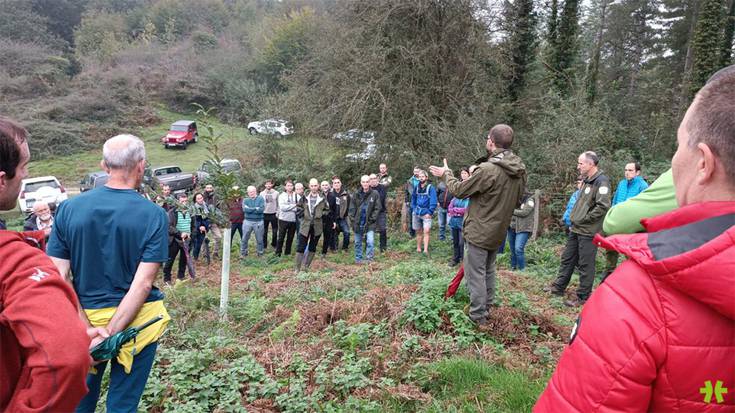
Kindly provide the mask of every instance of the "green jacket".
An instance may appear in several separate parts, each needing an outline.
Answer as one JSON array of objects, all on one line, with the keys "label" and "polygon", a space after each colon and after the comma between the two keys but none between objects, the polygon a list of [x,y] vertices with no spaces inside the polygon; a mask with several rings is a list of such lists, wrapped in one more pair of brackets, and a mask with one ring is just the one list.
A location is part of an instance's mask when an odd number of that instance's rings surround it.
[{"label": "green jacket", "polygon": [[454,177],[452,171],[447,171],[443,177],[449,191],[457,198],[469,198],[470,202],[464,220],[463,233],[466,241],[473,245],[490,251],[498,249],[506,235],[506,231],[509,226],[514,209],[518,206],[526,185],[526,169],[520,157],[505,149],[496,149],[490,156],[487,161],[480,163],[469,179],[462,181]]},{"label": "green jacket", "polygon": [[591,177],[588,177],[584,182],[579,192],[578,198],[570,214],[570,220],[572,224],[571,231],[577,234],[590,237],[601,231],[604,217],[611,205],[611,185],[608,177],[599,170]]},{"label": "green jacket", "polygon": [[530,195],[527,200],[518,208],[514,209],[511,221],[510,227],[515,233],[526,232],[533,232],[534,216],[534,211],[536,207],[534,197]]},{"label": "green jacket", "polygon": [[308,236],[311,227],[313,224],[314,236],[321,236],[323,228],[322,218],[329,214],[329,207],[324,196],[320,192],[319,194],[312,214],[309,208],[309,192],[307,192],[300,199],[297,205],[297,214],[300,214],[303,210],[303,216],[301,217],[300,224],[299,233],[304,236]]},{"label": "green jacket", "polygon": [[[361,188],[352,195],[352,201],[350,205],[349,217],[352,224],[352,228],[354,232],[364,234],[370,231],[375,231],[378,215],[381,211],[380,196],[376,190],[370,190],[367,194]],[[360,228],[360,213],[363,203],[367,203],[367,216],[364,230]]]},{"label": "green jacket", "polygon": [[605,216],[603,224],[603,231],[606,235],[621,234],[630,234],[643,231],[643,227],[640,223],[641,219],[653,217],[677,208],[672,170],[670,169],[665,172],[645,190],[636,196],[612,207]]}]

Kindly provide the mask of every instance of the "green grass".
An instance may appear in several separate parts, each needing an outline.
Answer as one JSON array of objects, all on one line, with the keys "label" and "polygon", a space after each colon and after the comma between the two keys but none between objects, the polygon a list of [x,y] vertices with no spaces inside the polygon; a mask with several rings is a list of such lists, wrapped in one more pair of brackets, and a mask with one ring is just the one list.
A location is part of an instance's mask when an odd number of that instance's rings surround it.
[{"label": "green grass", "polygon": [[419,410],[429,412],[438,412],[458,411],[471,412],[475,411],[492,412],[515,412],[530,411],[538,396],[545,386],[546,380],[534,380],[519,372],[514,372],[498,366],[492,365],[481,359],[470,359],[458,357],[444,360],[424,366],[427,382],[423,387],[424,391],[431,393],[435,398],[431,404]]}]

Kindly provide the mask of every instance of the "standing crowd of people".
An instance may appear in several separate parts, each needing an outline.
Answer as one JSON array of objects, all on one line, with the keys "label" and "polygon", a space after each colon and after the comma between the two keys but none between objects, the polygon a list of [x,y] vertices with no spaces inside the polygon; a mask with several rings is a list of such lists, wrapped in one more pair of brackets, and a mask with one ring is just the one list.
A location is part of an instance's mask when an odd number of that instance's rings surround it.
[{"label": "standing crowd of people", "polygon": [[[94,411],[101,393],[103,373],[110,367],[106,406],[109,411],[136,412],[157,352],[158,342],[170,319],[155,281],[163,265],[164,279],[170,281],[175,256],[207,256],[210,237],[218,252],[226,218],[242,236],[241,256],[249,256],[249,237],[255,232],[257,256],[269,245],[279,254],[290,254],[293,237],[297,237],[295,271],[310,267],[322,238],[322,254],[340,248],[347,249],[353,235],[356,264],[373,260],[375,231],[380,235],[379,249],[387,248],[386,191],[392,181],[384,164],[378,174],[361,176],[359,189],[348,194],[338,176],[327,182],[310,179],[307,186],[287,181],[281,194],[269,180],[261,192],[249,185],[243,198],[229,202],[229,217],[221,217],[217,193],[211,185],[194,194],[191,206],[186,193],[173,198],[165,187],[157,205],[138,194],[146,163],[145,147],[138,137],[124,134],[108,139],[103,146],[101,166],[111,177],[105,186],[72,198],[54,208],[39,203],[23,232],[0,230],[0,411]],[[614,194],[610,180],[599,167],[600,157],[590,150],[578,155],[579,183],[563,219],[569,230],[557,277],[545,290],[551,295],[564,295],[575,269],[581,273],[576,295],[565,304],[583,307],[557,367],[533,411],[731,411],[735,400],[722,390],[715,401],[701,390],[706,383],[735,384],[735,283],[732,274],[735,250],[735,65],[717,72],[697,94],[679,126],[672,168],[649,186],[640,178],[640,164],[631,161]],[[496,293],[496,257],[503,244],[509,243],[512,268],[525,268],[524,246],[532,229],[529,218],[537,205],[526,189],[527,173],[523,161],[512,149],[515,134],[510,126],[500,123],[489,130],[485,146],[488,156],[456,174],[447,164],[416,169],[405,187],[405,228],[416,236],[416,253],[428,254],[433,215],[438,215],[439,238],[447,238],[447,225],[454,245],[452,264],[462,262],[470,297],[469,316],[480,331],[492,332],[491,315]],[[16,122],[0,116],[0,210],[13,209],[30,160],[26,130]],[[89,350],[129,327],[151,325],[109,359],[92,361]],[[600,246],[611,252],[602,281],[593,293],[596,251]],[[183,278],[189,260],[180,258],[177,276]],[[436,186],[427,179],[430,173],[441,180]],[[619,267],[617,253],[628,258]]]}]

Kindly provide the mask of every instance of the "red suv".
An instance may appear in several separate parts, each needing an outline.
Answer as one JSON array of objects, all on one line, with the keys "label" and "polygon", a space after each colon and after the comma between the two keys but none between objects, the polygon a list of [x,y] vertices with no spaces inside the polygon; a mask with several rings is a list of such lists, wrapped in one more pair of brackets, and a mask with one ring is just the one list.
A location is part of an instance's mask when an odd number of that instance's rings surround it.
[{"label": "red suv", "polygon": [[191,143],[196,143],[198,139],[197,127],[195,121],[181,120],[176,122],[171,125],[170,129],[164,137],[162,137],[162,143],[165,148],[174,147],[183,147],[184,149]]}]

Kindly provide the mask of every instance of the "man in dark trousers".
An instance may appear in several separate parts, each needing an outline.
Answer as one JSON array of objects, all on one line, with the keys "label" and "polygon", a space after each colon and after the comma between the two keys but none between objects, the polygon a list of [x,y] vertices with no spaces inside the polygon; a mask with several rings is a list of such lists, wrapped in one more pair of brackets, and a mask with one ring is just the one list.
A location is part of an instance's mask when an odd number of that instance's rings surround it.
[{"label": "man in dark trousers", "polygon": [[331,191],[331,187],[329,181],[321,181],[321,190],[325,197],[329,213],[323,217],[323,233],[324,235],[322,243],[322,257],[326,256],[328,249],[334,252],[336,249],[334,239],[336,227],[336,217],[337,213],[335,193]]},{"label": "man in dark trousers", "polygon": [[489,310],[493,302],[495,293],[495,262],[497,251],[506,234],[514,209],[518,207],[526,185],[526,169],[521,159],[510,150],[513,140],[513,131],[509,125],[500,124],[495,126],[489,131],[486,146],[489,156],[487,160],[479,164],[468,179],[461,181],[453,176],[445,161],[443,167],[430,166],[433,176],[443,177],[449,191],[457,197],[470,199],[465,217],[463,229],[466,247],[464,262],[465,275],[470,294],[470,318],[481,331],[490,331]]},{"label": "man in dark trousers", "polygon": [[379,179],[377,175],[371,173],[370,178],[370,187],[378,193],[380,198],[380,211],[377,217],[376,229],[379,235],[379,248],[381,253],[387,249],[387,211],[386,207],[387,187],[379,183]]},{"label": "man in dark trousers", "polygon": [[336,230],[333,241],[336,250],[340,231],[343,235],[342,250],[346,251],[348,249],[350,237],[350,222],[349,213],[351,201],[351,195],[342,187],[342,183],[340,178],[336,176],[332,177],[332,190],[334,194],[337,208],[336,223]]},{"label": "man in dark trousers", "polygon": [[373,260],[374,254],[374,234],[380,209],[380,196],[377,191],[371,189],[369,176],[363,175],[360,182],[361,187],[355,193],[350,208],[350,218],[353,224],[355,245],[355,261],[358,265],[363,263],[363,251],[362,244],[365,236],[366,250],[364,256],[364,262],[369,263]]},{"label": "man in dark trousers", "polygon": [[575,268],[579,265],[580,273],[580,281],[575,298],[565,301],[565,305],[574,307],[583,305],[591,293],[595,275],[595,259],[598,247],[593,243],[593,237],[601,231],[604,218],[611,205],[611,188],[609,178],[598,168],[599,158],[593,151],[587,151],[579,155],[577,169],[585,179],[576,202],[570,214],[570,220],[572,224],[566,245],[561,258],[561,264],[557,278],[545,291],[554,295],[563,296],[566,288],[570,281]]},{"label": "man in dark trousers", "polygon": [[175,259],[179,255],[179,261],[177,275],[177,280],[183,280],[185,277],[185,271],[187,267],[187,255],[184,250],[184,243],[190,242],[193,228],[193,220],[188,208],[188,197],[186,193],[182,192],[177,195],[178,204],[172,204],[167,211],[169,223],[168,232],[169,236],[168,259],[163,268],[163,275],[164,283],[171,284],[171,273]]}]

